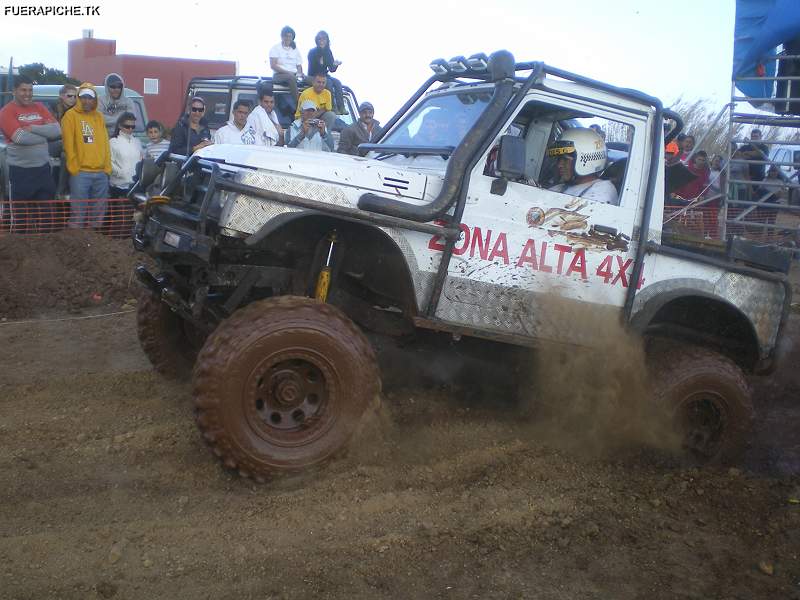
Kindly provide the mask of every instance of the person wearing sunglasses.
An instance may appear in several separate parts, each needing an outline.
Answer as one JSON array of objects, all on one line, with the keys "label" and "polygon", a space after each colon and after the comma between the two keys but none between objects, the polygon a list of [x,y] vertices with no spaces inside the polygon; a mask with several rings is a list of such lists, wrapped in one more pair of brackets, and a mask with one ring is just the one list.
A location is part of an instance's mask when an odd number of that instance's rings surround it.
[{"label": "person wearing sunglasses", "polygon": [[70,84],[64,84],[59,91],[59,98],[54,109],[56,120],[60,123],[62,120],[65,113],[69,110],[74,107],[77,101],[77,86]]},{"label": "person wearing sunglasses", "polygon": [[132,101],[124,95],[124,80],[118,73],[109,73],[106,77],[104,82],[105,90],[98,99],[98,110],[103,116],[110,137],[116,126],[119,116],[125,112],[134,112]]},{"label": "person wearing sunglasses", "polygon": [[188,156],[208,145],[212,144],[212,135],[204,117],[206,108],[205,101],[201,96],[191,97],[187,114],[180,118],[173,130],[169,149],[170,153]]},{"label": "person wearing sunglasses", "polygon": [[78,91],[78,102],[73,109],[67,111],[62,121],[63,142],[67,168],[70,176],[70,190],[71,216],[69,226],[75,228],[91,227],[97,229],[102,226],[104,221],[109,190],[109,176],[112,170],[109,140],[103,116],[97,109],[97,93],[92,83],[82,83]]},{"label": "person wearing sunglasses", "polygon": [[124,198],[133,184],[133,178],[136,171],[136,165],[143,159],[143,151],[141,143],[133,134],[136,124],[135,114],[126,111],[118,119],[113,136],[110,141],[112,170],[110,178],[110,198]]}]

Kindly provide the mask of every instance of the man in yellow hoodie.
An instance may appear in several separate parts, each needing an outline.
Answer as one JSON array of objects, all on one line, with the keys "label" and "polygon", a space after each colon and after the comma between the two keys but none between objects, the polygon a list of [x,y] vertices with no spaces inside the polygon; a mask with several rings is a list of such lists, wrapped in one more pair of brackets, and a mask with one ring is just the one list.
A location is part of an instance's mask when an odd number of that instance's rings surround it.
[{"label": "man in yellow hoodie", "polygon": [[[111,156],[109,140],[103,116],[97,109],[98,100],[96,91],[91,83],[82,83],[78,91],[78,101],[73,109],[67,112],[62,119],[62,132],[64,151],[66,157],[67,169],[70,175],[70,197],[72,205],[70,227],[78,228],[91,227],[96,229],[102,226],[106,210],[106,200],[109,195],[109,176],[111,172]],[[94,200],[91,202],[83,202],[79,200]]]}]

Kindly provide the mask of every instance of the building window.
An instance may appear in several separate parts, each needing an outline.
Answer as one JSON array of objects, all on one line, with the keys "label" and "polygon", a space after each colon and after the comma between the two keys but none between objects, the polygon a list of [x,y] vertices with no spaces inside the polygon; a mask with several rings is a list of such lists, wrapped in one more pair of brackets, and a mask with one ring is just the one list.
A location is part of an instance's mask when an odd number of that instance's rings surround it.
[{"label": "building window", "polygon": [[143,86],[144,90],[144,94],[148,94],[155,95],[159,94],[159,80],[155,78],[144,78],[144,84]]}]

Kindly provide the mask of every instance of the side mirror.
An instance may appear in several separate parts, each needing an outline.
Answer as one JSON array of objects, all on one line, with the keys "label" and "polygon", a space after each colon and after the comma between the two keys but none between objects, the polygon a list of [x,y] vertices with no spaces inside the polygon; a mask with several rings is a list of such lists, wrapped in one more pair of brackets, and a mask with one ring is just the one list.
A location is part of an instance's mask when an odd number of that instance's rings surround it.
[{"label": "side mirror", "polygon": [[497,170],[503,178],[510,180],[515,180],[523,177],[525,173],[526,155],[526,146],[524,138],[507,135],[501,136],[497,162]]},{"label": "side mirror", "polygon": [[794,151],[793,154],[793,162],[796,163],[800,163],[800,151]]}]

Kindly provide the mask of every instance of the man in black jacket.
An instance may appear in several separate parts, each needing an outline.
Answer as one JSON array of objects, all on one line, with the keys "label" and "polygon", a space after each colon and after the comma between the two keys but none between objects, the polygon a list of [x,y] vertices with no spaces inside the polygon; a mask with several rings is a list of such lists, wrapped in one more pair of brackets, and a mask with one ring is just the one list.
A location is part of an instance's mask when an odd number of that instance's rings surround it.
[{"label": "man in black jacket", "polygon": [[359,107],[359,120],[355,123],[342,131],[337,152],[346,154],[363,156],[367,152],[359,152],[358,145],[362,143],[371,143],[379,139],[382,129],[379,124],[374,118],[374,106],[369,102],[363,102]]},{"label": "man in black jacket", "polygon": [[205,101],[200,96],[196,96],[191,99],[189,112],[180,119],[172,131],[172,136],[169,148],[170,153],[188,156],[208,145],[212,144],[212,135],[204,118],[205,110]]}]

